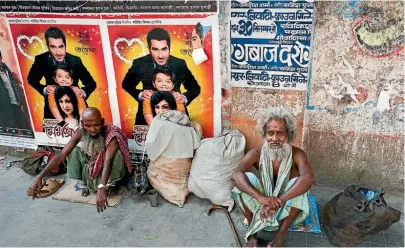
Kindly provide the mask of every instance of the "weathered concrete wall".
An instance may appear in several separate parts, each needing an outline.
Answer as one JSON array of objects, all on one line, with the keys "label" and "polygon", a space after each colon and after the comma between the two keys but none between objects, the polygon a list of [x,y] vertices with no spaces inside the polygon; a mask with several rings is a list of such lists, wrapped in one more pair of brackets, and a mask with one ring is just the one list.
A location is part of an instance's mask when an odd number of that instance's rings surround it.
[{"label": "weathered concrete wall", "polygon": [[[310,163],[315,171],[317,184],[323,185],[346,186],[355,183],[365,183],[371,186],[382,186],[392,192],[402,192],[404,180],[404,143],[403,130],[404,126],[403,83],[403,19],[404,7],[402,2],[364,1],[323,1],[316,4],[315,36],[312,44],[313,50],[312,68],[308,92],[236,88],[231,88],[231,99],[223,108],[223,127],[229,127],[240,130],[247,138],[247,150],[261,144],[262,140],[257,132],[255,120],[260,110],[275,106],[288,108],[297,115],[299,133],[294,143],[307,151]],[[228,62],[229,53],[228,20],[229,16],[227,2],[221,0],[220,24],[221,28],[222,74],[222,87],[228,88]]]},{"label": "weathered concrete wall", "polygon": [[231,128],[239,130],[245,135],[247,141],[246,150],[247,151],[256,146],[261,145],[263,141],[256,127],[256,120],[260,112],[271,107],[283,107],[294,113],[297,117],[298,130],[296,139],[294,140],[293,144],[300,147],[303,127],[305,95],[305,91],[291,91],[269,90],[249,88],[232,88],[232,105]]},{"label": "weathered concrete wall", "polygon": [[[372,186],[383,186],[390,191],[402,192],[404,181],[404,144],[403,55],[403,19],[404,7],[402,2],[358,1],[345,1],[317,2],[316,7],[315,37],[313,43],[313,53],[311,82],[307,93],[303,91],[287,91],[244,88],[231,88],[229,80],[229,1],[220,1],[219,23],[221,58],[221,81],[224,92],[222,107],[222,129],[231,128],[240,130],[247,138],[247,150],[261,144],[262,140],[256,129],[256,119],[259,112],[272,106],[285,107],[297,115],[298,134],[294,144],[303,148],[307,151],[310,163],[315,171],[317,185],[344,186],[355,183],[366,183]],[[380,113],[376,107],[380,97],[379,108],[386,109],[387,105],[391,108]]]},{"label": "weathered concrete wall", "polygon": [[403,72],[404,18],[404,7],[402,1],[323,1],[316,4],[316,18],[313,51],[311,84],[308,90],[308,98],[304,128],[304,147],[308,153],[310,162],[316,173],[317,183],[344,186],[354,183],[365,183],[372,186],[382,186],[391,191],[403,191],[404,177],[404,110],[403,87],[404,76]]}]

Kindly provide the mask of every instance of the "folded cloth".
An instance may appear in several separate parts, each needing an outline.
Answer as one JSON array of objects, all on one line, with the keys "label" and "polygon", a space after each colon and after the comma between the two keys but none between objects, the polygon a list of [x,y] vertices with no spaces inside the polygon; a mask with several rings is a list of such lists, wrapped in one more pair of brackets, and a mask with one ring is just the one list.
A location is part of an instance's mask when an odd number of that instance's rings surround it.
[{"label": "folded cloth", "polygon": [[192,158],[194,154],[194,150],[198,148],[200,140],[200,138],[193,127],[191,127],[190,121],[187,115],[175,110],[172,110],[158,115],[153,119],[146,138],[145,144],[148,156],[151,161],[155,161],[159,156],[163,156],[167,158],[179,159],[182,158]]}]

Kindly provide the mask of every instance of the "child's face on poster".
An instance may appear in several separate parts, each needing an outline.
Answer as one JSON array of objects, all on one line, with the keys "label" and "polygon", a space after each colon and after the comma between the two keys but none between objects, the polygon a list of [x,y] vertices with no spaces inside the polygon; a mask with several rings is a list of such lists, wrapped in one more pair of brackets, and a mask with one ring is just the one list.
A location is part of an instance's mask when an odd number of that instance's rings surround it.
[{"label": "child's face on poster", "polygon": [[55,78],[54,78],[56,83],[60,86],[72,86],[73,82],[73,80],[69,73],[70,72],[65,71],[61,69],[57,69],[56,71]]},{"label": "child's face on poster", "polygon": [[152,83],[154,83],[154,87],[159,91],[173,91],[174,87],[174,84],[171,79],[171,76],[163,73],[157,73],[155,81]]}]

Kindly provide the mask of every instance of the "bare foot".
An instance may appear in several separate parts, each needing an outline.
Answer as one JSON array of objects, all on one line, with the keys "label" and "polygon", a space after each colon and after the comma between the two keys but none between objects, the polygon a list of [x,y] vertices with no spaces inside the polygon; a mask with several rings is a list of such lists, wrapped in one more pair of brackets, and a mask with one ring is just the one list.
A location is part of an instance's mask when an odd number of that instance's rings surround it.
[{"label": "bare foot", "polygon": [[254,237],[250,237],[247,242],[246,241],[245,247],[249,247],[254,248],[258,247],[258,243],[256,238]]},{"label": "bare foot", "polygon": [[272,242],[269,243],[267,247],[269,248],[272,247],[282,247],[282,243],[283,239],[281,238],[279,238],[275,237]]},{"label": "bare foot", "polygon": [[86,197],[87,196],[90,194],[90,191],[88,187],[87,186],[81,190],[83,191],[81,192],[82,196]]}]

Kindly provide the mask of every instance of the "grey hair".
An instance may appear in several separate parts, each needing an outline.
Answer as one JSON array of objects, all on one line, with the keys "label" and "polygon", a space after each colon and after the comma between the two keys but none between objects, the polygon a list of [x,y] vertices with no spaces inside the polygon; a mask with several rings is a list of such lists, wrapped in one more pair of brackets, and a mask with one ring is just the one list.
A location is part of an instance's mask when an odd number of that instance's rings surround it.
[{"label": "grey hair", "polygon": [[259,130],[262,137],[266,137],[266,128],[268,121],[276,119],[283,120],[286,126],[287,132],[287,142],[292,142],[294,139],[297,133],[297,125],[295,116],[290,112],[282,108],[271,108],[261,112],[257,120],[257,126]]}]

